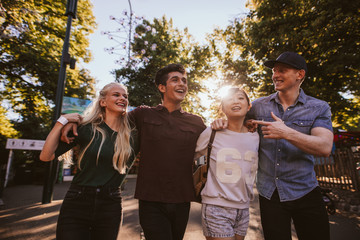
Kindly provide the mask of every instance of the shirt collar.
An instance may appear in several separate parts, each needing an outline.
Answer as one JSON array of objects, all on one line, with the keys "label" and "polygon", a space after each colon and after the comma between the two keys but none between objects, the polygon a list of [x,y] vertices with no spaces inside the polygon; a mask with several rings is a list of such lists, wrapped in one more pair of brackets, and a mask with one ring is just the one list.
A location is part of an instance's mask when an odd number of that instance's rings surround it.
[{"label": "shirt collar", "polygon": [[[298,98],[295,103],[294,105],[298,105],[296,104],[298,103],[306,104],[306,95],[303,90],[304,89],[300,88],[300,92]],[[279,104],[280,104],[280,101],[278,96],[278,92],[275,93],[270,96],[270,101],[272,101],[272,100]]]},{"label": "shirt collar", "polygon": [[303,90],[303,89],[300,88],[300,93],[297,101],[303,103],[301,104],[306,104],[306,95]]},{"label": "shirt collar", "polygon": [[[168,109],[164,106],[162,104],[158,104],[160,105],[157,105],[155,109],[159,111],[164,111],[168,113],[169,113]],[[184,112],[182,108],[181,108],[179,109],[178,109],[172,112],[171,114],[175,113],[179,113],[183,114]]]}]

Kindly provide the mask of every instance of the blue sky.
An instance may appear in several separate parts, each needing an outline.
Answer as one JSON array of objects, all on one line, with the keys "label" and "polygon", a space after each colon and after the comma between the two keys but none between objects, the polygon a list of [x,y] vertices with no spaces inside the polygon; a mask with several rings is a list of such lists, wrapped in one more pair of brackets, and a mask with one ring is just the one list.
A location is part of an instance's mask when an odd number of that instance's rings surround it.
[{"label": "blue sky", "polygon": [[[148,20],[152,21],[153,18],[161,18],[164,14],[168,19],[172,18],[174,27],[183,30],[186,26],[190,34],[194,36],[196,41],[203,42],[206,33],[211,33],[215,27],[225,27],[232,19],[240,14],[244,15],[248,10],[245,6],[246,0],[154,0],[131,0],[132,8],[136,15],[143,16]],[[90,49],[94,59],[88,64],[83,65],[90,70],[92,76],[96,78],[97,82],[96,87],[97,91],[106,84],[115,80],[110,72],[114,69],[121,67],[114,62],[119,57],[116,55],[111,55],[104,51],[104,48],[110,47],[115,45],[114,41],[108,39],[106,35],[101,35],[101,31],[111,31],[117,29],[120,25],[110,20],[110,16],[120,17],[124,9],[129,10],[128,0],[91,0],[94,6],[93,10],[98,26],[97,30],[90,36]]]}]

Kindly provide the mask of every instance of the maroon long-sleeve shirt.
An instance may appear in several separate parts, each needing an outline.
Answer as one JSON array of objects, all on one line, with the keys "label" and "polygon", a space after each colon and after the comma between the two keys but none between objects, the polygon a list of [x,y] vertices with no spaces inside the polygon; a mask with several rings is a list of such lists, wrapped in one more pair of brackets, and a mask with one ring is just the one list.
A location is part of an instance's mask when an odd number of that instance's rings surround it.
[{"label": "maroon long-sleeve shirt", "polygon": [[135,198],[142,200],[169,203],[175,203],[188,202],[194,200],[194,192],[192,176],[192,171],[193,159],[197,140],[200,134],[206,127],[200,117],[180,110],[176,110],[171,113],[161,104],[156,107],[150,107],[142,106],[137,108],[129,113],[130,120],[134,123],[138,131],[140,147],[140,158],[139,169],[135,193]]}]

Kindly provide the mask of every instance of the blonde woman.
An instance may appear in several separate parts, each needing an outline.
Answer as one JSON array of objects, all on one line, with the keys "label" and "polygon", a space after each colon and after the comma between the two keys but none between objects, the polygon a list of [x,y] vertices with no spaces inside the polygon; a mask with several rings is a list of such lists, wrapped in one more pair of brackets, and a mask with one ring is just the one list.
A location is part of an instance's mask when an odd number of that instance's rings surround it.
[{"label": "blonde woman", "polygon": [[[202,199],[202,218],[203,232],[207,240],[244,240],[247,231],[249,220],[249,206],[250,202],[253,198],[253,189],[258,162],[259,136],[257,132],[249,132],[248,128],[244,126],[245,117],[251,106],[249,98],[245,91],[236,87],[232,87],[222,99],[220,108],[226,117],[228,122],[227,128],[216,132],[210,156],[210,165],[206,184],[201,193]],[[206,154],[210,135],[212,131],[210,126],[201,133],[197,143],[195,159]]]},{"label": "blonde woman", "polygon": [[[79,170],[75,175],[63,202],[58,220],[56,235],[58,240],[93,239],[112,240],[117,238],[122,216],[122,211],[120,187],[125,177],[128,168],[131,164],[127,162],[133,152],[131,143],[131,129],[129,125],[127,114],[128,98],[127,88],[123,85],[118,83],[110,83],[105,86],[92,106],[85,114],[83,119],[79,114],[69,114],[61,116],[49,134],[40,156],[41,161],[49,161],[78,145],[80,153],[77,164]],[[62,128],[68,122],[79,123],[78,136],[75,136],[70,144],[59,141]]]}]

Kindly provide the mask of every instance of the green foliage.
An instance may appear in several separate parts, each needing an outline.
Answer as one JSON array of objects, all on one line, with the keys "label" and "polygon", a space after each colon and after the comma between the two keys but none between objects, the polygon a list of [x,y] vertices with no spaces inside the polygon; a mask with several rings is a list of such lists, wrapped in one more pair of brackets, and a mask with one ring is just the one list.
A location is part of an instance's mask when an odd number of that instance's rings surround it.
[{"label": "green foliage", "polygon": [[[60,63],[68,18],[65,14],[67,0],[1,0],[0,5],[0,99],[6,102],[6,107],[12,110],[19,118],[11,126],[2,108],[0,118],[1,123],[0,136],[0,146],[2,151],[8,137],[15,137],[30,139],[44,139],[50,130],[52,121],[57,84],[59,76]],[[92,6],[90,0],[80,0],[77,6],[77,18],[72,21],[69,52],[71,56],[77,58],[77,62],[87,62],[92,58],[88,48],[89,44],[88,37],[96,26],[95,20],[92,11]],[[94,95],[94,87],[95,81],[89,74],[88,70],[84,69],[78,64],[75,70],[67,69],[67,75],[65,89],[65,95],[71,97],[88,98]],[[39,151],[15,151],[15,168],[20,165],[33,163],[38,159]],[[1,152],[3,157],[8,155]],[[1,124],[5,121],[6,125]]]},{"label": "green foliage", "polygon": [[17,136],[19,134],[17,130],[15,130],[13,125],[10,120],[6,117],[6,110],[4,107],[0,106],[0,136],[2,136],[8,138],[13,138]]},{"label": "green foliage", "polygon": [[[227,54],[222,60],[225,73],[229,76],[236,76],[235,80],[230,78],[230,81],[236,81],[245,82],[259,97],[273,92],[271,80],[271,70],[263,67],[263,61],[276,58],[279,54],[285,51],[299,52],[307,61],[308,67],[308,73],[302,87],[307,94],[327,101],[332,109],[334,126],[341,126],[345,129],[356,126],[359,130],[359,123],[360,107],[359,103],[360,87],[359,75],[360,71],[360,2],[348,0],[321,0],[317,1],[305,0],[253,0],[248,2],[251,12],[243,19],[236,20],[221,34],[227,46]],[[231,58],[233,53],[237,54],[237,59]]]},{"label": "green foliage", "polygon": [[[64,16],[66,7],[66,0],[37,1],[33,0],[26,1],[20,0],[3,0],[0,6],[1,10],[0,19],[0,77],[1,81],[0,92],[2,98],[8,100],[13,111],[21,116],[15,126],[23,138],[45,138],[51,124],[52,113],[55,100],[61,57],[67,22],[67,16]],[[90,0],[78,1],[77,18],[73,20],[69,51],[70,55],[87,62],[92,58],[88,48],[88,36],[96,25],[92,11]],[[65,89],[65,95],[75,97],[86,98],[94,94],[94,80],[89,74],[87,70],[79,68],[74,70],[67,70],[67,83]]]},{"label": "green foliage", "polygon": [[[189,91],[186,100],[183,105],[184,110],[194,113],[201,114],[205,109],[200,105],[200,101],[197,94],[204,89],[203,80],[212,75],[214,68],[211,64],[213,56],[208,46],[200,46],[186,30],[181,31],[173,27],[172,20],[168,21],[165,16],[161,19],[156,19],[151,23],[145,20],[144,24],[156,29],[156,34],[147,33],[141,38],[137,38],[133,46],[133,50],[141,58],[146,57],[150,60],[148,62],[142,61],[139,64],[119,69],[114,71],[117,81],[125,83],[128,87],[129,91],[129,97],[130,105],[135,106],[144,105],[155,106],[161,102],[161,98],[155,85],[154,80],[157,70],[171,63],[180,63],[184,65],[187,70]],[[151,44],[156,43],[157,47],[154,51],[149,50],[143,41],[147,41]],[[143,27],[139,27],[135,30],[139,33],[143,32]],[[147,50],[145,54],[141,54],[142,48]]]},{"label": "green foliage", "polygon": [[6,110],[4,107],[0,106],[0,153],[2,157],[0,161],[0,166],[5,163],[6,163],[8,154],[8,152],[5,148],[6,144],[8,138],[16,138],[19,134],[19,132],[14,128],[14,124],[10,121],[6,115]]}]

